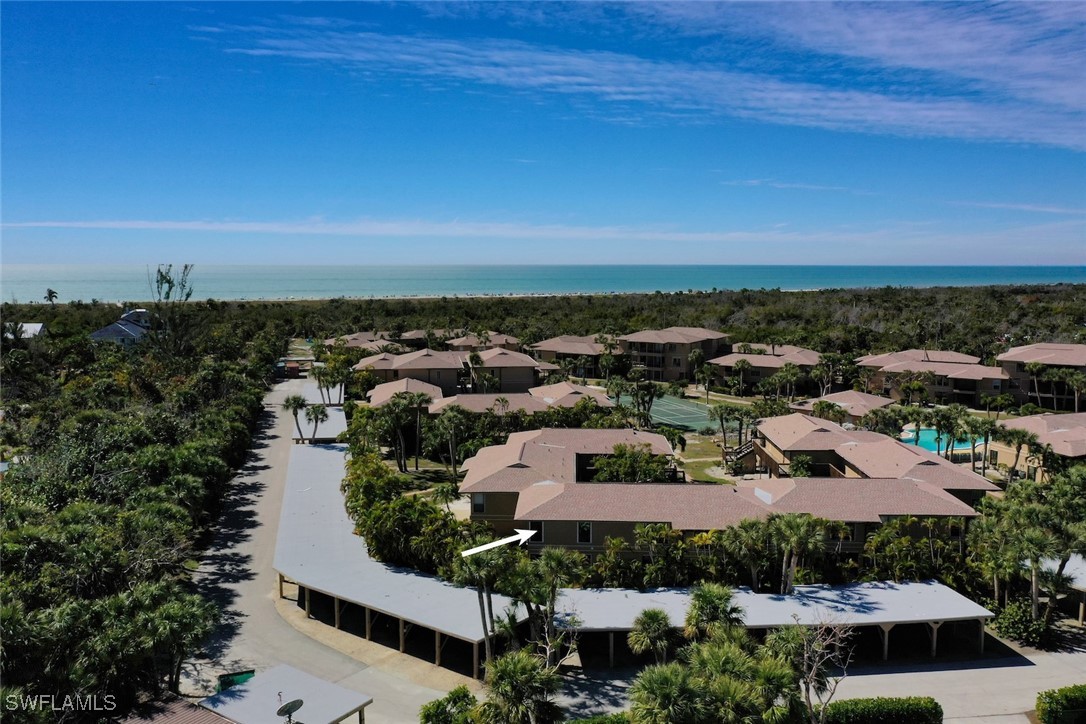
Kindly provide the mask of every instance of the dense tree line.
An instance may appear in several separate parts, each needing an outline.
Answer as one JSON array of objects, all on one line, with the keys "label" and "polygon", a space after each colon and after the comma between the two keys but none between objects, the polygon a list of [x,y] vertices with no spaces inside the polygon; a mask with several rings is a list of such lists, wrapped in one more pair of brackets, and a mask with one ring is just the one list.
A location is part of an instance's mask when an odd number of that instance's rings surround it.
[{"label": "dense tree line", "polygon": [[[162,298],[152,309],[158,321],[144,341],[130,348],[88,342],[88,333],[118,314],[86,306],[58,306],[48,335],[26,340],[9,324],[3,346],[3,419],[0,426],[3,459],[12,463],[0,489],[3,577],[0,583],[0,624],[4,633],[0,655],[0,674],[6,687],[31,693],[112,695],[122,711],[143,695],[178,686],[182,662],[196,650],[215,622],[216,608],[196,593],[189,574],[203,534],[213,522],[232,471],[244,463],[262,407],[263,394],[286,339],[260,322],[204,318],[176,298]],[[171,273],[176,292],[184,293],[183,275]]]},{"label": "dense tree line", "polygon": [[[191,302],[197,323],[207,320],[250,329],[268,326],[297,336],[321,338],[363,330],[451,329],[498,330],[530,343],[561,334],[626,333],[642,329],[672,326],[704,326],[732,333],[734,341],[794,343],[821,351],[852,354],[918,347],[958,350],[989,360],[1009,345],[1041,341],[1082,341],[1086,322],[1086,288],[1082,285],[1015,285],[982,287],[839,289],[803,292],[755,290],[542,297],[329,300],[308,302]],[[2,305],[5,320],[42,321],[61,331],[106,325],[117,317],[116,305],[80,302],[66,305]]]}]

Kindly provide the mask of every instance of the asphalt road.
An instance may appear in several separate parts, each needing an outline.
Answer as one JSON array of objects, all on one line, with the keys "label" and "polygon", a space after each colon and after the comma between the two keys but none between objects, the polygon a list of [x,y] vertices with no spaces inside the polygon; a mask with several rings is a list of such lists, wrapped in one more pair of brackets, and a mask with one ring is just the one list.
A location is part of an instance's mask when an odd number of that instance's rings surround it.
[{"label": "asphalt road", "polygon": [[366,722],[417,722],[420,705],[444,695],[444,691],[427,688],[356,661],[300,633],[276,612],[277,578],[272,566],[294,418],[279,408],[286,395],[301,393],[303,380],[289,380],[276,385],[265,398],[265,412],[249,463],[242,469],[231,484],[216,533],[194,577],[203,594],[220,604],[222,619],[200,658],[186,667],[185,693],[212,694],[218,673],[250,669],[263,670],[282,662],[339,685],[373,696],[374,702],[366,711]]}]

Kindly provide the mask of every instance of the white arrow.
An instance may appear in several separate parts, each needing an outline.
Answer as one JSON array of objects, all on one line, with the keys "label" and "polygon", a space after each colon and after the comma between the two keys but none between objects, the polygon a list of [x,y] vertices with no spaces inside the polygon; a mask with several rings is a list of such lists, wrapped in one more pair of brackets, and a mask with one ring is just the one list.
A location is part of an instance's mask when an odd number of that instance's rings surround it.
[{"label": "white arrow", "polygon": [[511,536],[463,551],[461,552],[462,558],[513,542],[522,545],[538,531],[532,530],[514,529],[516,534]]}]

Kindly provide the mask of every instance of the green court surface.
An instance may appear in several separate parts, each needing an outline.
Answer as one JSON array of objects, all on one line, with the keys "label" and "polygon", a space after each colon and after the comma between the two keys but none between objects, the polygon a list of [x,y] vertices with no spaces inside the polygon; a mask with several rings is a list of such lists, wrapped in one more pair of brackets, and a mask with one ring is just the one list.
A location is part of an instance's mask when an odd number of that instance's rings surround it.
[{"label": "green court surface", "polygon": [[[697,431],[709,426],[719,432],[719,425],[717,421],[709,418],[706,406],[687,400],[683,400],[670,396],[666,396],[654,401],[651,411],[651,416],[655,424],[664,425],[688,431]],[[623,404],[630,404],[629,398],[623,398]]]}]

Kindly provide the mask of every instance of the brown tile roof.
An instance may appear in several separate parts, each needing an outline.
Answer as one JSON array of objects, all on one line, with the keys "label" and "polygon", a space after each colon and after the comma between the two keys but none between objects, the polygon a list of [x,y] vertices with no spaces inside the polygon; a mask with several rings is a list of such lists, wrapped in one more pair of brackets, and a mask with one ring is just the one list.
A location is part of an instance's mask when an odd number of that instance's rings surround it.
[{"label": "brown tile roof", "polygon": [[862,431],[848,431],[835,423],[799,413],[765,419],[757,425],[759,432],[781,450],[793,452],[832,450],[847,442],[881,439],[885,436]]},{"label": "brown tile roof", "polygon": [[710,364],[726,367],[732,367],[740,359],[746,360],[754,367],[773,369],[779,369],[786,364],[790,363],[803,367],[812,367],[818,364],[821,354],[812,350],[803,350],[779,355],[748,353],[734,353],[708,360]]},{"label": "brown tile roof", "polygon": [[790,487],[782,486],[773,492],[760,485],[761,481],[744,481],[739,485],[757,494],[760,489],[763,494],[758,496],[773,512],[788,513],[806,513],[830,520],[850,522],[878,522],[885,517],[911,515],[922,517],[961,516],[970,517],[978,515],[971,507],[938,487],[924,482],[894,479],[846,478],[797,478],[788,480]]},{"label": "brown tile roof", "polygon": [[1009,428],[1024,429],[1037,435],[1039,442],[1043,445],[1049,445],[1056,454],[1067,457],[1076,458],[1086,456],[1086,413],[1064,414],[1044,413],[1005,421],[1004,425]]},{"label": "brown tile roof", "polygon": [[413,352],[396,355],[384,353],[365,358],[355,365],[353,369],[362,370],[371,367],[379,369],[459,369],[464,367],[464,355],[458,352],[423,349]]},{"label": "brown tile roof", "polygon": [[660,344],[667,343],[688,344],[711,340],[726,339],[729,335],[704,328],[688,327],[670,327],[665,329],[655,330],[645,330],[621,336],[619,340],[634,342],[655,343]]},{"label": "brown tile roof", "polygon": [[520,352],[512,351],[501,348],[492,348],[478,353],[483,362],[485,367],[496,368],[512,368],[516,367],[539,368],[544,364],[528,355]]},{"label": "brown tile roof", "polygon": [[411,378],[406,378],[377,385],[366,394],[370,405],[374,407],[381,406],[388,402],[395,394],[406,392],[414,393],[421,392],[428,394],[434,400],[440,400],[443,394],[441,388],[425,382]]},{"label": "brown tile roof", "polygon": [[966,354],[950,351],[934,350],[910,349],[901,351],[866,356],[855,359],[858,365],[868,367],[880,367],[901,362],[941,362],[959,364],[976,364],[980,362],[980,358]]},{"label": "brown tile roof", "polygon": [[627,429],[548,429],[511,433],[506,444],[484,448],[463,464],[462,469],[467,472],[460,488],[462,492],[516,492],[538,481],[576,482],[576,455],[581,454],[610,454],[617,444],[637,445],[648,444],[655,454],[670,455],[674,452],[665,438],[659,434]]},{"label": "brown tile roof", "polygon": [[386,344],[389,340],[388,332],[378,331],[369,332],[369,331],[353,333],[334,338],[325,339],[323,342],[325,346],[333,346],[337,341],[342,340],[349,347],[355,347],[360,346],[364,343],[377,342]]},{"label": "brown tile roof", "polygon": [[879,370],[885,373],[927,372],[952,379],[976,380],[995,379],[1009,379],[1009,375],[1000,367],[963,363],[922,361],[902,361],[883,366]]},{"label": "brown tile roof", "polygon": [[153,702],[139,706],[125,718],[119,720],[118,724],[232,724],[232,720],[225,718],[186,699],[171,696],[167,701]]},{"label": "brown tile roof", "polygon": [[[412,330],[406,331],[399,336],[399,339],[406,340],[425,340],[427,337],[427,330]],[[429,329],[430,334],[436,337],[446,337],[455,336],[461,334],[463,330]]]},{"label": "brown tile roof", "polygon": [[892,399],[862,392],[849,390],[831,394],[821,397],[793,403],[789,405],[790,409],[803,413],[811,413],[816,402],[824,401],[836,404],[845,410],[850,415],[856,417],[862,417],[872,410],[894,404]]},{"label": "brown tile roof", "polygon": [[1008,361],[1025,363],[1036,362],[1051,365],[1086,367],[1086,344],[1035,343],[1028,345],[1014,347],[995,358],[1000,362]]},{"label": "brown tile roof", "polygon": [[719,529],[735,525],[745,519],[767,517],[769,509],[754,497],[744,495],[732,485],[700,484],[632,484],[598,483],[563,484],[545,480],[519,492],[515,520],[534,521],[574,521],[651,523],[658,522],[669,523],[674,529],[690,531]]},{"label": "brown tile roof", "polygon": [[878,433],[856,430],[847,430],[832,422],[798,413],[790,415],[766,419],[758,425],[759,432],[781,449],[791,453],[832,451],[866,478],[904,478],[931,483],[945,490],[997,490],[995,486],[980,476],[918,446],[910,445]]},{"label": "brown tile roof", "polygon": [[[532,350],[549,351],[559,354],[593,356],[603,355],[605,349],[604,345],[595,342],[595,335],[583,336],[564,335],[544,340],[530,346]],[[621,349],[616,346],[612,351],[612,355],[622,354]]]},{"label": "brown tile roof", "polygon": [[614,408],[614,403],[604,391],[581,385],[577,385],[566,381],[558,383],[530,388],[528,393],[545,401],[550,405],[561,407],[571,407],[581,400],[587,397],[593,399],[598,406],[605,408]]},{"label": "brown tile roof", "polygon": [[487,393],[485,394],[461,394],[437,400],[429,408],[430,414],[437,414],[447,407],[456,405],[471,413],[480,414],[492,408],[498,408],[497,400],[503,398],[508,402],[508,412],[522,411],[531,414],[549,409],[549,404],[527,393]]},{"label": "brown tile roof", "polygon": [[[478,335],[473,333],[447,340],[448,346],[468,346],[475,347],[480,345],[480,339]],[[521,341],[517,338],[509,335],[491,331],[489,333],[489,344],[494,345],[501,345],[510,344],[517,345]]]},{"label": "brown tile roof", "polygon": [[923,482],[891,479],[800,478],[796,479],[742,482],[740,486],[704,484],[635,484],[601,483],[562,484],[551,480],[537,482],[519,491],[515,519],[525,521],[576,521],[645,523],[664,522],[679,530],[690,531],[721,529],[735,525],[745,519],[763,519],[774,513],[806,513],[830,520],[849,522],[879,522],[889,516],[914,515],[918,517],[975,516],[973,508],[937,487]]}]

